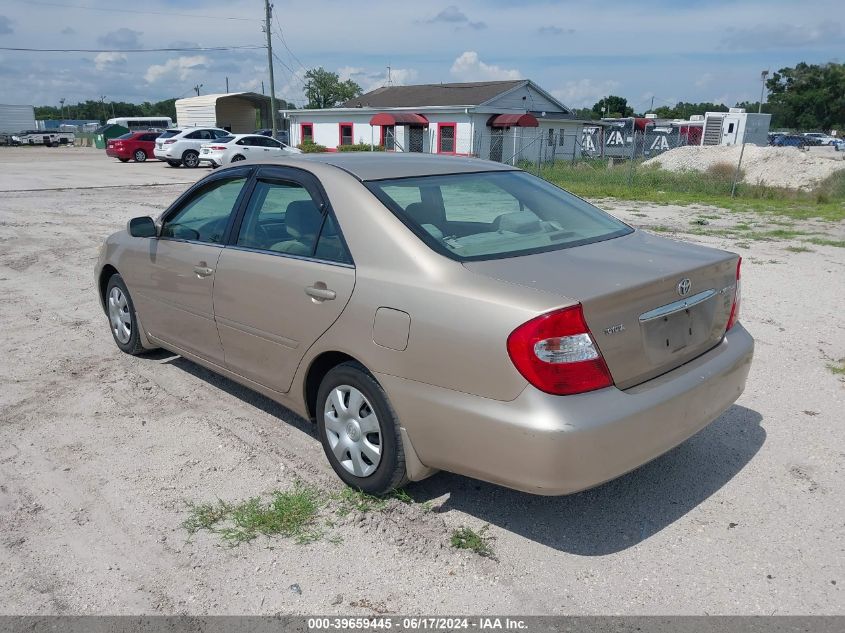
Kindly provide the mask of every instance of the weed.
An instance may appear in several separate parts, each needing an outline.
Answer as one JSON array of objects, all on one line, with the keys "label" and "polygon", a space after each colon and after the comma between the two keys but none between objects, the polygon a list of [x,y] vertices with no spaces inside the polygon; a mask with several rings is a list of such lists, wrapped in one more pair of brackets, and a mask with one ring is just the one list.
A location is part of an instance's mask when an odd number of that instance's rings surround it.
[{"label": "weed", "polygon": [[838,364],[830,363],[827,364],[827,368],[833,373],[837,375],[845,375],[845,360],[839,360]]},{"label": "weed", "polygon": [[815,237],[811,237],[804,240],[803,241],[811,243],[816,245],[829,246],[841,248],[845,248],[845,240],[834,240],[823,238]]},{"label": "weed", "polygon": [[815,252],[814,250],[804,246],[791,246],[786,247],[785,251],[786,250],[795,253]]},{"label": "weed", "polygon": [[382,511],[386,509],[388,505],[388,499],[376,497],[355,489],[348,487],[344,487],[342,491],[331,497],[338,503],[337,512],[339,515],[344,516],[354,511],[365,513],[373,511]]},{"label": "weed", "polygon": [[[708,175],[719,181],[726,181],[732,183],[736,170],[735,165],[727,162],[719,162],[711,165],[707,168],[706,173]],[[740,172],[740,177],[742,173]]]},{"label": "weed", "polygon": [[655,226],[647,227],[649,231],[650,230],[654,232],[663,233],[672,232],[672,229],[670,227],[663,225],[657,225]]},{"label": "weed", "polygon": [[407,504],[412,504],[414,501],[412,497],[403,489],[400,488],[393,491],[391,496],[396,499],[402,503]]},{"label": "weed", "polygon": [[190,507],[190,517],[182,524],[191,534],[203,529],[217,533],[232,546],[253,540],[260,535],[280,535],[293,538],[300,543],[311,542],[320,538],[323,532],[314,526],[320,506],[319,494],[316,489],[298,483],[292,490],[283,492],[279,491],[274,492],[269,503],[263,503],[259,496],[238,504],[227,504],[221,501],[215,504],[194,505]]},{"label": "weed", "polygon": [[494,551],[490,542],[491,538],[485,535],[490,525],[486,525],[477,532],[468,527],[462,527],[453,531],[450,541],[451,546],[458,549],[465,549],[470,550],[483,557],[490,558],[495,558]]}]

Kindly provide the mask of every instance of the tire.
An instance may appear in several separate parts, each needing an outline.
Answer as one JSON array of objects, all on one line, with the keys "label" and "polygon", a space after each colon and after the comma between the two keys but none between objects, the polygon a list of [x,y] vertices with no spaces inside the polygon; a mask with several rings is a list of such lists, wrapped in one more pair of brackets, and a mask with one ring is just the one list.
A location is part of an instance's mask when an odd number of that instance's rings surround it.
[{"label": "tire", "polygon": [[181,164],[181,162],[180,161],[176,161],[168,160],[167,163],[170,167],[176,168],[180,166]]},{"label": "tire", "polygon": [[125,158],[120,158],[119,156],[118,160],[123,163],[127,163],[129,159]]},{"label": "tire", "polygon": [[[338,476],[348,485],[369,494],[382,495],[389,493],[407,481],[404,451],[400,435],[398,419],[381,386],[365,368],[356,362],[346,362],[335,367],[327,373],[320,385],[317,398],[317,421],[318,433],[329,463]],[[349,405],[358,396],[362,397],[357,411],[351,411]]]},{"label": "tire", "polygon": [[111,332],[116,345],[124,352],[131,355],[137,355],[147,350],[141,345],[134,305],[128,290],[121,276],[115,272],[110,278],[106,288],[105,303]]},{"label": "tire", "polygon": [[236,155],[234,156],[233,156],[230,162],[236,162],[245,160],[245,157],[241,155]]},{"label": "tire", "polygon": [[134,160],[137,162],[144,162],[148,159],[146,153],[143,149],[139,149],[134,152]]},{"label": "tire", "polygon": [[199,156],[197,152],[193,150],[188,150],[183,153],[182,158],[182,164],[186,167],[190,168],[194,168],[198,167],[199,163]]}]

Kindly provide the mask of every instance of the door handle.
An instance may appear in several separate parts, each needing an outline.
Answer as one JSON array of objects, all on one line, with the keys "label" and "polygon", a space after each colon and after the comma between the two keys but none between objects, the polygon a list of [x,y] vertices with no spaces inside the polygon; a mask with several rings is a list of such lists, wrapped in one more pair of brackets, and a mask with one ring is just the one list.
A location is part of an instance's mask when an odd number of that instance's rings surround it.
[{"label": "door handle", "polygon": [[323,286],[318,285],[306,287],[305,289],[305,293],[318,301],[333,300],[336,298],[336,292],[326,288],[324,284],[320,284]]},{"label": "door handle", "polygon": [[192,268],[198,277],[206,277],[212,275],[215,269],[208,267],[199,265]]}]

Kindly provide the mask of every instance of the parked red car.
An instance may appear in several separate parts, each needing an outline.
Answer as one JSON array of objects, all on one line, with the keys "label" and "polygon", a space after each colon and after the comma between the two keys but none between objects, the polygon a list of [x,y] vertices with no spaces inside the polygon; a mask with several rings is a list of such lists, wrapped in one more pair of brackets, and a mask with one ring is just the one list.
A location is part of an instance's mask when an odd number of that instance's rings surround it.
[{"label": "parked red car", "polygon": [[155,140],[160,134],[160,132],[139,131],[137,132],[131,132],[115,139],[108,139],[106,147],[106,152],[108,156],[116,158],[122,162],[126,162],[131,159],[137,162],[144,162],[149,157],[154,155]]}]

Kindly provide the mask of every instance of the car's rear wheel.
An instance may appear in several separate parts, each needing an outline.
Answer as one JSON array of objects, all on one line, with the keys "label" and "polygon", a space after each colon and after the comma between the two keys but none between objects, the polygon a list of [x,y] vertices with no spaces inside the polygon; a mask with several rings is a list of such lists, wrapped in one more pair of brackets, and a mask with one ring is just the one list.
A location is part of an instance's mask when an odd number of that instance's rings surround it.
[{"label": "car's rear wheel", "polygon": [[144,150],[143,149],[139,149],[134,152],[134,160],[137,162],[145,162],[147,158],[147,156]]},{"label": "car's rear wheel", "polygon": [[127,161],[130,159],[124,158],[120,158],[119,156],[118,160],[123,163],[129,162]]},{"label": "car's rear wheel", "polygon": [[107,285],[105,301],[112,335],[117,346],[125,353],[136,355],[144,351],[144,347],[141,345],[133,302],[126,286],[121,276],[115,272],[110,278]]},{"label": "car's rear wheel", "polygon": [[397,417],[379,383],[359,363],[347,362],[336,366],[326,374],[318,390],[317,405],[317,421],[318,431],[324,450],[333,469],[345,483],[366,493],[378,495],[389,493],[406,481],[405,459]]},{"label": "car's rear wheel", "polygon": [[245,160],[245,157],[241,155],[237,155],[233,156],[230,162],[234,162],[241,161]]},{"label": "car's rear wheel", "polygon": [[192,150],[188,150],[183,153],[182,158],[182,164],[189,168],[196,168],[199,164],[199,156],[197,152]]},{"label": "car's rear wheel", "polygon": [[167,163],[170,167],[179,167],[181,163],[179,162],[181,161],[176,161],[168,160]]}]

